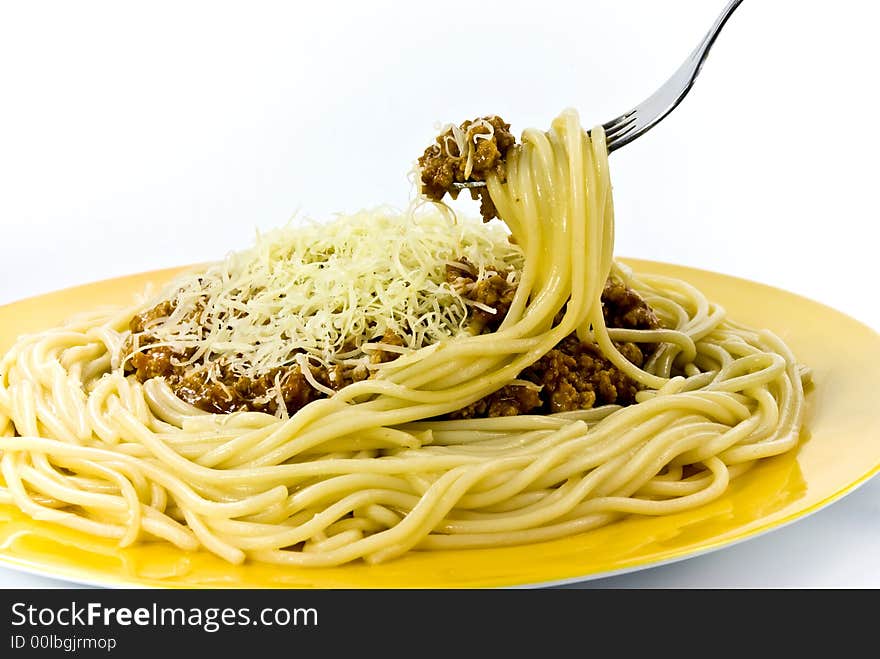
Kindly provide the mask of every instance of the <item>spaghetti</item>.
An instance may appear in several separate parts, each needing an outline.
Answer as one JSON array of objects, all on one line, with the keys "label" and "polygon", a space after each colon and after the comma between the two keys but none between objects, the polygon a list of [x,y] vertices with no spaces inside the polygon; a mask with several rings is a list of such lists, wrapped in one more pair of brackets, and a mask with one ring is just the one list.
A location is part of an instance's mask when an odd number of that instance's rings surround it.
[{"label": "spaghetti", "polygon": [[[306,566],[333,566],[356,560],[385,561],[410,551],[485,547],[537,542],[587,531],[628,515],[664,515],[703,505],[723,494],[731,480],[760,460],[793,449],[799,440],[806,373],[779,337],[729,321],[723,310],[684,281],[631,272],[613,259],[614,220],[605,142],[601,127],[585,133],[574,111],[565,111],[546,132],[528,129],[506,160],[506,181],[490,172],[486,189],[522,255],[516,290],[503,321],[491,333],[456,332],[410,348],[366,377],[309,403],[288,417],[249,410],[215,415],[183,402],[161,377],[141,382],[120,365],[131,319],[144,305],[82,316],[56,329],[20,338],[0,362],[0,501],[14,504],[29,515],[128,544],[159,540],[189,551],[204,548],[235,564],[250,560]],[[640,386],[633,406],[606,405],[566,413],[449,420],[441,418],[517,380],[519,374],[571,334],[595,343],[606,359]],[[623,281],[652,307],[662,323],[658,330],[607,328],[599,299],[609,275]],[[622,355],[616,345],[628,341],[655,346],[641,368]]]}]

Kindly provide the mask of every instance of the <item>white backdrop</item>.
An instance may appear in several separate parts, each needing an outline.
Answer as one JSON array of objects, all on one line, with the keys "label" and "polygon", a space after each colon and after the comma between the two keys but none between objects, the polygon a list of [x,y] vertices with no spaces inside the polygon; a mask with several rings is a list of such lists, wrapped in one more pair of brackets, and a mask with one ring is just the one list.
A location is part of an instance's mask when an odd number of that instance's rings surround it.
[{"label": "white backdrop", "polygon": [[[385,203],[404,206],[412,193],[406,172],[434,134],[435,124],[488,113],[503,115],[517,133],[527,126],[545,127],[563,107],[576,106],[584,124],[602,123],[639,102],[667,78],[702,37],[723,5],[723,0],[444,3],[328,0],[320,3],[38,2],[0,4],[0,304],[78,283],[163,267],[211,260],[249,244],[256,230],[281,225],[296,212],[319,218]],[[878,136],[876,125],[878,48],[876,3],[849,1],[746,0],[721,35],[693,91],[670,117],[645,136],[612,156],[619,254],[691,265],[772,284],[824,302],[876,328],[880,327],[876,293]],[[795,525],[723,551],[671,565],[585,584],[595,586],[880,586],[880,483],[875,479],[847,498]],[[0,569],[0,586],[56,583]],[[343,181],[341,171],[355,172],[354,181]]]}]

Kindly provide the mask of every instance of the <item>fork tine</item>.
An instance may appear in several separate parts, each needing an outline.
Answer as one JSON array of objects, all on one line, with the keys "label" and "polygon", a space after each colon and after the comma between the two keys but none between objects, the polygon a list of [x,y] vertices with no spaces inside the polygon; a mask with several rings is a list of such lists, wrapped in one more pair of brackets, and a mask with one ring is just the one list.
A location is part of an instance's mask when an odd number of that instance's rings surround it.
[{"label": "fork tine", "polygon": [[458,182],[453,182],[452,185],[455,189],[459,190],[470,189],[475,188],[486,187],[486,181],[470,181],[462,183]]},{"label": "fork tine", "polygon": [[609,138],[627,125],[636,120],[636,109],[633,109],[602,125],[607,138]]},{"label": "fork tine", "polygon": [[628,113],[604,125],[606,140],[606,147],[609,153],[617,149],[629,140],[625,138],[638,128],[638,115],[635,109]]}]

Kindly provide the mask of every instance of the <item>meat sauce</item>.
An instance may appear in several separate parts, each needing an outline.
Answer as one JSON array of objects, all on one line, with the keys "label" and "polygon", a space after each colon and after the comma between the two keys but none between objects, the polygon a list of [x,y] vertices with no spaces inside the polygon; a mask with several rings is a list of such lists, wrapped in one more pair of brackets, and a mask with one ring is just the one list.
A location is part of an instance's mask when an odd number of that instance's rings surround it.
[{"label": "meat sauce", "polygon": [[[326,396],[309,382],[298,365],[281,366],[267,371],[254,378],[237,374],[220,360],[203,369],[186,364],[195,351],[176,351],[166,346],[149,347],[155,342],[149,333],[149,326],[168,316],[174,309],[170,302],[163,303],[134,317],[129,324],[132,334],[125,351],[129,356],[125,368],[143,382],[156,377],[163,377],[178,397],[202,410],[215,413],[254,411],[276,414],[282,405],[290,415],[310,402]],[[572,333],[517,377],[536,386],[509,385],[447,416],[453,419],[506,416],[529,413],[543,414],[583,409],[605,404],[632,404],[639,386],[603,356],[595,344],[582,342]],[[479,280],[462,259],[463,267],[448,267],[447,278],[466,298],[481,305],[471,310],[471,320],[481,332],[495,331],[505,316],[515,293],[515,285],[499,273]],[[601,294],[603,313],[607,326],[628,329],[654,329],[661,327],[658,318],[640,296],[620,282],[609,280]],[[313,378],[327,389],[338,390],[369,375],[364,371],[344,371],[340,368],[328,369],[314,365],[309,369]],[[623,355],[637,367],[646,360],[646,346],[628,342],[616,344]],[[372,363],[384,363],[397,358],[397,353],[380,349],[372,352]],[[386,345],[405,345],[400,337],[388,332],[378,340]],[[495,308],[493,315],[485,308]]]},{"label": "meat sauce", "polygon": [[[465,121],[456,129],[450,128],[436,138],[435,143],[428,147],[418,161],[423,194],[436,201],[440,201],[447,193],[456,198],[459,191],[452,184],[481,181],[486,181],[489,175],[496,174],[502,182],[506,180],[505,160],[509,150],[515,146],[516,139],[510,131],[510,125],[497,116],[493,115],[472,121]],[[481,201],[480,212],[486,222],[497,216],[497,211],[485,187],[470,189],[472,197]],[[461,135],[470,153],[464,153],[454,133]]]},{"label": "meat sauce", "polygon": [[[628,405],[634,403],[639,386],[602,354],[596,344],[580,341],[574,333],[558,343],[554,348],[520,373],[517,379],[533,383],[535,387],[520,384],[508,385],[448,416],[455,419],[504,416],[530,413],[545,414],[585,409],[606,404]],[[627,329],[656,329],[660,327],[659,319],[650,307],[637,293],[620,282],[609,279],[604,288],[601,299],[604,319],[608,327]],[[476,309],[475,322],[483,322],[488,332],[496,329],[509,308],[516,287],[500,276],[487,278],[463,293],[485,306],[497,305],[498,316]],[[625,342],[614,344],[627,360],[641,368],[652,345]],[[449,276],[463,278],[462,269],[456,268]]]}]

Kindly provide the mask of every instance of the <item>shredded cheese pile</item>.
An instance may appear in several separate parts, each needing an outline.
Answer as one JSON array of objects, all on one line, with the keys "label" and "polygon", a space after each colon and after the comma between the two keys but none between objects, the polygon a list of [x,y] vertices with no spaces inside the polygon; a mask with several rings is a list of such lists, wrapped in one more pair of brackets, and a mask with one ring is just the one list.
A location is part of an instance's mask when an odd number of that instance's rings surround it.
[{"label": "shredded cheese pile", "polygon": [[[518,273],[522,266],[522,251],[508,240],[509,233],[503,223],[456,217],[444,207],[428,205],[415,212],[400,213],[384,208],[336,218],[333,222],[297,221],[259,237],[249,250],[234,253],[205,271],[181,276],[149,304],[170,300],[174,309],[167,317],[155,319],[146,330],[157,341],[180,353],[196,349],[186,363],[202,369],[221,362],[241,376],[256,377],[276,367],[298,364],[308,378],[310,368],[378,369],[369,356],[375,350],[406,352],[430,345],[467,331],[468,305],[474,305],[446,282],[446,266],[463,257],[476,267],[478,280],[496,273]],[[380,342],[388,331],[404,342],[403,347]],[[314,387],[327,389],[309,377]]]}]

